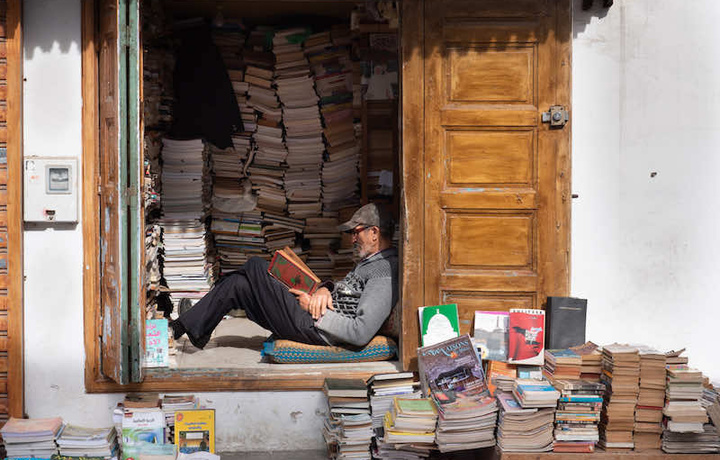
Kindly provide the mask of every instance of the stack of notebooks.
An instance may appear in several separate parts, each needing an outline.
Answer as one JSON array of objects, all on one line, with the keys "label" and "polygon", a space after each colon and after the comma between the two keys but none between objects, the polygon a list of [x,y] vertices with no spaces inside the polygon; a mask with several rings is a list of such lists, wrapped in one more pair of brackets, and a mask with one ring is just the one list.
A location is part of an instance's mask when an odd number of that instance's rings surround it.
[{"label": "stack of notebooks", "polygon": [[19,419],[11,417],[0,430],[8,458],[49,458],[53,455],[57,455],[58,451],[56,440],[64,426],[62,418],[32,419]]},{"label": "stack of notebooks", "polygon": [[553,381],[559,379],[579,379],[581,374],[582,360],[581,356],[569,349],[551,350],[546,349],[544,353],[545,358],[543,374],[548,380]]},{"label": "stack of notebooks", "polygon": [[370,459],[370,447],[374,433],[370,413],[370,405],[365,382],[361,379],[350,379],[326,378],[324,385],[324,392],[327,397],[329,412],[324,424],[323,434],[330,458],[351,458]]},{"label": "stack of notebooks", "polygon": [[165,416],[165,420],[168,430],[168,435],[169,439],[174,439],[175,411],[199,409],[199,401],[197,397],[193,395],[164,395],[161,400],[161,408]]},{"label": "stack of notebooks", "polygon": [[495,429],[497,422],[498,407],[496,400],[486,391],[481,394],[468,394],[461,392],[433,392],[433,399],[437,404],[439,415],[436,436],[436,444],[441,453],[489,447],[495,446]]},{"label": "stack of notebooks", "polygon": [[599,445],[605,449],[630,449],[634,447],[633,435],[635,415],[635,408],[639,391],[640,359],[638,349],[632,346],[616,344],[603,347],[603,372],[601,379],[607,388],[601,417]]},{"label": "stack of notebooks", "polygon": [[709,422],[707,411],[701,401],[703,397],[703,374],[698,370],[690,368],[685,364],[669,365],[667,369],[666,403],[662,413],[666,416],[662,445],[662,449],[667,452],[683,452],[690,453],[694,452],[693,442],[697,441],[698,435],[706,435],[705,425]]},{"label": "stack of notebooks", "polygon": [[396,447],[406,445],[422,445],[430,449],[434,444],[438,413],[434,403],[429,399],[400,398],[395,397],[391,410],[384,415],[384,444],[391,444]]},{"label": "stack of notebooks", "polygon": [[636,450],[650,449],[657,450],[661,448],[662,424],[662,411],[665,400],[666,359],[665,354],[646,346],[638,346],[640,357],[640,373],[638,401],[635,412],[634,440]]},{"label": "stack of notebooks", "polygon": [[412,372],[401,372],[399,373],[375,374],[367,382],[369,390],[372,419],[372,425],[374,429],[382,429],[385,413],[391,410],[395,397],[410,399],[418,399],[422,396],[419,390],[419,381],[416,380]]},{"label": "stack of notebooks", "polygon": [[581,357],[581,361],[580,378],[584,380],[599,382],[602,371],[602,355],[600,347],[592,342],[589,341],[581,345],[569,348]]},{"label": "stack of notebooks", "polygon": [[552,450],[553,442],[553,419],[555,410],[551,407],[539,408],[523,408],[511,393],[498,392],[497,397],[500,407],[497,435],[497,443],[502,452],[546,452]]},{"label": "stack of notebooks", "polygon": [[59,455],[65,457],[83,457],[110,458],[117,455],[118,447],[118,441],[115,427],[103,428],[90,428],[71,425],[66,425],[57,441],[59,448]]},{"label": "stack of notebooks", "polygon": [[176,303],[180,297],[199,298],[209,290],[211,284],[209,268],[205,224],[201,221],[210,201],[208,185],[210,181],[208,169],[205,165],[206,152],[202,140],[175,140],[164,138],[162,151],[163,165],[162,177],[163,217],[160,224],[163,228],[164,260],[163,274]]},{"label": "stack of notebooks", "polygon": [[554,385],[561,393],[555,415],[555,440],[552,451],[559,452],[576,452],[580,453],[593,452],[595,444],[599,441],[598,423],[599,423],[605,388],[602,383],[580,380],[555,380]]}]

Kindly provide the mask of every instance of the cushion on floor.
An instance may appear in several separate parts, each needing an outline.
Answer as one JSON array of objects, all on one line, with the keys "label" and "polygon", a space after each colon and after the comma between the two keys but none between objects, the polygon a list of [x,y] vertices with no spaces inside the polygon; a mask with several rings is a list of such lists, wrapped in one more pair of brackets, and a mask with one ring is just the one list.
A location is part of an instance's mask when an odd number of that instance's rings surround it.
[{"label": "cushion on floor", "polygon": [[334,346],[311,345],[282,339],[264,342],[262,354],[274,363],[290,364],[305,363],[334,363],[357,362],[367,362],[389,360],[395,357],[397,353],[397,344],[393,339],[383,336],[375,336],[366,346],[355,350]]}]

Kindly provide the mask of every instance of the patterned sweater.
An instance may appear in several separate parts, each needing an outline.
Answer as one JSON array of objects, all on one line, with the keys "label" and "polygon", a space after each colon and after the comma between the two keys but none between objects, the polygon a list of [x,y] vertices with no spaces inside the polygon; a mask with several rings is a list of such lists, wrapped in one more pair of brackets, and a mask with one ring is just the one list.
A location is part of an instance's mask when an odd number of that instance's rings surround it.
[{"label": "patterned sweater", "polygon": [[328,288],[332,291],[333,306],[334,310],[329,310],[314,323],[322,337],[331,345],[349,344],[356,346],[364,346],[373,338],[387,318],[398,299],[398,254],[396,248],[389,248],[365,258],[341,281]]}]

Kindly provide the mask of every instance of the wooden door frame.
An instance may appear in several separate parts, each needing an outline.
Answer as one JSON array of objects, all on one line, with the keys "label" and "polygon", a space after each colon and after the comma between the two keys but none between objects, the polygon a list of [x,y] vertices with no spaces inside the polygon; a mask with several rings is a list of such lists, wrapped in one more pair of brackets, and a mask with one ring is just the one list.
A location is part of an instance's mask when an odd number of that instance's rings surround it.
[{"label": "wooden door frame", "polygon": [[[417,369],[416,348],[419,343],[419,328],[416,308],[425,305],[424,293],[425,187],[425,134],[425,58],[428,52],[425,48],[425,29],[424,0],[402,0],[402,47],[403,60],[401,85],[402,89],[402,133],[401,166],[403,227],[402,232],[402,272],[401,301],[403,306],[401,348],[401,361],[403,369]],[[556,295],[568,295],[570,291],[571,158],[571,121],[557,138],[556,171],[556,189],[548,197],[549,204],[555,211],[552,218],[556,227],[543,230],[553,233],[546,259],[539,262],[545,267],[541,272],[544,284]],[[552,0],[557,2],[558,13],[553,38],[558,40],[557,52],[554,58],[558,68],[556,86],[556,104],[566,106],[571,113],[571,94],[572,0]]]},{"label": "wooden door frame", "polygon": [[8,328],[7,332],[8,346],[8,379],[7,383],[8,405],[8,414],[13,417],[24,417],[24,380],[23,316],[24,305],[23,288],[24,282],[23,239],[23,56],[22,17],[22,0],[6,0],[6,25],[7,67],[7,163],[8,179],[7,183],[8,271]]}]

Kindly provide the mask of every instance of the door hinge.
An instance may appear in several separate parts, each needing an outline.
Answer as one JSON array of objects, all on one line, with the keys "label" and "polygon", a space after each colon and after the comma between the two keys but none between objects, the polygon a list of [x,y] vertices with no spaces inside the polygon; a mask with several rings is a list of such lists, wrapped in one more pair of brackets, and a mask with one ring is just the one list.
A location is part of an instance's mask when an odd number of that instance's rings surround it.
[{"label": "door hinge", "polygon": [[569,120],[569,113],[564,106],[551,106],[548,112],[542,112],[542,123],[550,123],[550,128],[560,128],[564,127]]}]

